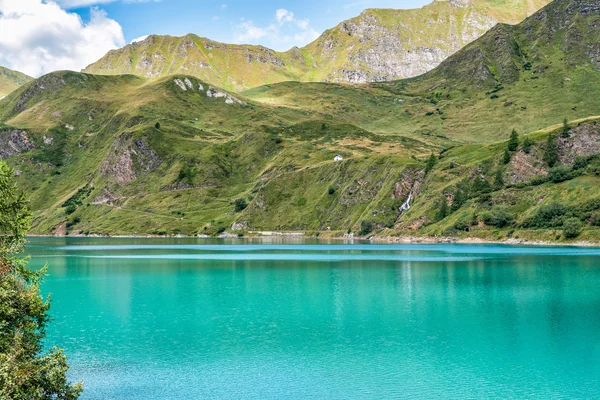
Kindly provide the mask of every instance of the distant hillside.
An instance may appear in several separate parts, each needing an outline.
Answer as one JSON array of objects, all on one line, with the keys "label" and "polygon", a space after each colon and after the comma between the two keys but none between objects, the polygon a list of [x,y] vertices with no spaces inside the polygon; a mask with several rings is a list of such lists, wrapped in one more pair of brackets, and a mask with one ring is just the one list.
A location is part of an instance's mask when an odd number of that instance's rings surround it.
[{"label": "distant hillside", "polygon": [[24,84],[29,82],[33,80],[33,78],[19,72],[11,70],[7,68],[0,66],[0,98],[2,98]]},{"label": "distant hillside", "polygon": [[121,49],[112,51],[97,62],[87,67],[84,72],[98,74],[133,74],[146,77],[158,77],[173,74],[192,75],[230,90],[238,91],[262,85],[286,81],[308,81],[353,82],[385,81],[416,76],[432,69],[449,56],[484,33],[498,22],[517,23],[546,4],[549,0],[436,0],[431,4],[415,10],[367,9],[360,16],[344,22],[326,32],[314,42],[301,49],[294,48],[286,52],[276,52],[261,46],[233,45],[216,42],[190,34],[184,37],[152,36],[141,42],[128,45]]},{"label": "distant hillside", "polygon": [[[342,235],[351,231],[368,237],[372,230],[381,235],[447,235],[501,240],[538,239],[566,242],[578,238],[600,241],[600,102],[600,4],[595,0],[556,0],[517,26],[499,25],[425,75],[400,81],[353,85],[333,83],[278,83],[235,94],[195,77],[181,74],[149,79],[132,75],[106,76],[57,71],[23,86],[0,102],[0,157],[15,168],[20,183],[32,200],[34,233],[74,234],[241,235],[254,231],[298,231],[322,235]],[[520,135],[506,142],[514,128]]]}]

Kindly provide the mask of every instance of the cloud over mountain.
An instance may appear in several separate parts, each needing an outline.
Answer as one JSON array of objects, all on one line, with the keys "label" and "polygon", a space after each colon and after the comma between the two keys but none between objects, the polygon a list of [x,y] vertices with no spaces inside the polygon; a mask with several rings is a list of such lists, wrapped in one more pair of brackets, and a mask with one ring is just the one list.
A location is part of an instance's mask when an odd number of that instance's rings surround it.
[{"label": "cloud over mountain", "polygon": [[38,76],[53,71],[62,69],[79,70],[104,55],[107,51],[121,47],[126,44],[120,24],[109,18],[103,10],[92,8],[89,21],[84,22],[79,15],[65,10],[55,2],[42,2],[42,0],[0,0],[0,64],[7,66],[33,76]]}]

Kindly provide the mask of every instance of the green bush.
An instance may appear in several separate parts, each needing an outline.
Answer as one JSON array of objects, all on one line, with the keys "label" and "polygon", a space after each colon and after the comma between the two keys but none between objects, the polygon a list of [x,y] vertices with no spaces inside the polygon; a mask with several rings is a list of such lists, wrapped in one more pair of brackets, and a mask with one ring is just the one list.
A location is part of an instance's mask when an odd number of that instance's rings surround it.
[{"label": "green bush", "polygon": [[550,169],[548,176],[550,180],[554,183],[558,183],[563,182],[569,180],[573,178],[573,174],[571,168],[564,166],[558,166]]},{"label": "green bush", "polygon": [[198,173],[197,167],[195,165],[187,164],[182,167],[182,168],[179,173],[178,177],[178,181],[182,182],[190,186],[193,186]]},{"label": "green bush", "polygon": [[248,205],[247,204],[246,200],[242,198],[239,198],[234,201],[235,212],[240,212],[246,209]]},{"label": "green bush", "polygon": [[459,231],[468,231],[470,227],[470,220],[467,218],[462,218],[457,221],[456,221],[453,228]]},{"label": "green bush", "polygon": [[580,170],[586,168],[589,163],[589,158],[585,156],[577,156],[574,161],[573,165],[573,169],[576,170]]},{"label": "green bush", "polygon": [[331,195],[335,194],[336,190],[335,187],[331,186],[330,186],[328,190],[328,194]]},{"label": "green bush", "polygon": [[437,159],[433,153],[432,153],[428,159],[425,169],[425,174],[429,173],[434,167],[436,164],[437,163]]},{"label": "green bush", "polygon": [[529,154],[532,146],[533,146],[534,142],[528,137],[526,137],[523,142],[522,147],[523,152],[527,154]]},{"label": "green bush", "polygon": [[511,224],[514,218],[504,207],[494,207],[492,210],[484,212],[480,216],[486,225],[493,226],[500,228],[506,227]]},{"label": "green bush", "polygon": [[563,225],[564,218],[568,211],[569,211],[567,207],[557,202],[553,202],[542,206],[537,210],[536,214],[523,224],[524,227],[539,228],[552,228],[559,227]]},{"label": "green bush", "polygon": [[571,238],[575,238],[580,235],[582,227],[582,224],[580,220],[576,218],[569,218],[564,222],[563,229],[563,234],[566,238],[570,239]]},{"label": "green bush", "polygon": [[367,220],[363,220],[361,223],[361,227],[359,232],[359,236],[365,236],[372,232],[373,230],[373,224],[371,221]]}]

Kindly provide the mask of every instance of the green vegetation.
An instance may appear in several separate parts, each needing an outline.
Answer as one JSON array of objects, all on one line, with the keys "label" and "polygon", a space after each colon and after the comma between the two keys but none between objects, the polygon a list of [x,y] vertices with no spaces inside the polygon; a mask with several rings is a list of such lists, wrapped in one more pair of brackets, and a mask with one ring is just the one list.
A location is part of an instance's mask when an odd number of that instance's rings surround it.
[{"label": "green vegetation", "polygon": [[0,98],[4,97],[21,86],[33,80],[33,78],[19,72],[11,70],[7,68],[0,66]]},{"label": "green vegetation", "polygon": [[564,222],[563,229],[563,233],[565,237],[565,238],[570,239],[575,238],[580,235],[582,227],[582,224],[580,220],[576,218],[569,218]]},{"label": "green vegetation", "polygon": [[513,129],[513,130],[510,136],[507,147],[508,151],[513,152],[517,150],[519,146],[519,137],[517,131]]},{"label": "green vegetation", "polygon": [[[181,37],[151,35],[145,40],[108,53],[100,60],[86,68],[85,72],[104,75],[135,74],[142,76],[164,76],[172,74],[188,74],[216,86],[235,91],[286,81],[311,82],[350,82],[358,77],[363,81],[406,78],[422,74],[435,66],[498,22],[514,24],[519,22],[546,4],[550,0],[513,0],[509,3],[496,0],[471,0],[467,6],[458,6],[446,1],[435,1],[421,8],[409,10],[367,9],[359,16],[343,22],[325,32],[313,42],[302,48],[293,48],[285,52],[278,52],[259,46],[224,44],[191,34]],[[434,48],[436,56],[432,61],[430,53],[422,54],[423,62],[413,62],[415,55],[420,56],[424,48]],[[374,51],[378,52],[379,60],[375,66],[363,56]],[[161,54],[160,58],[148,56],[152,54]],[[407,66],[398,70],[399,63]],[[359,32],[347,31],[351,27]]]},{"label": "green vegetation", "polygon": [[357,233],[361,236],[365,236],[373,232],[373,224],[372,222],[367,220],[362,220],[364,221],[361,221],[360,231]]},{"label": "green vegetation", "polygon": [[69,400],[78,398],[83,388],[81,383],[72,385],[67,382],[66,373],[69,367],[61,350],[55,348],[46,354],[42,354],[46,326],[50,319],[48,312],[50,306],[49,301],[40,295],[40,288],[46,269],[35,272],[30,271],[27,267],[25,259],[17,257],[22,251],[31,217],[24,196],[19,193],[13,181],[13,171],[0,161],[0,347],[0,399],[62,399]]}]

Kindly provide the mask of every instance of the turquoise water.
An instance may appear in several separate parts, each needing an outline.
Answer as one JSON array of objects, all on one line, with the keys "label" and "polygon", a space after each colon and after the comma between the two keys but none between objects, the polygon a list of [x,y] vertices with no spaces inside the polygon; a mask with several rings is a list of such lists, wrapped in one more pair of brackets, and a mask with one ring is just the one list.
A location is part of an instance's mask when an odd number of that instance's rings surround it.
[{"label": "turquoise water", "polygon": [[48,263],[50,267],[44,290],[51,293],[53,321],[48,330],[48,343],[64,347],[71,363],[70,378],[85,380],[85,399],[320,399],[401,398],[444,399],[495,398],[600,398],[600,249],[461,245],[400,245],[289,243],[284,245],[261,242],[130,239],[34,239],[28,248],[34,267]]}]

